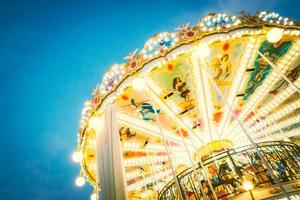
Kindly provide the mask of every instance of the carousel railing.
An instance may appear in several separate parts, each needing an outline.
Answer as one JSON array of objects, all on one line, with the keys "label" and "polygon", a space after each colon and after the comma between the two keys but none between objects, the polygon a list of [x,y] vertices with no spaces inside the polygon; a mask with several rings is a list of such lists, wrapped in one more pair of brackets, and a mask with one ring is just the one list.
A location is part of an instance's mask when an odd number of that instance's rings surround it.
[{"label": "carousel railing", "polygon": [[[210,189],[207,178],[203,176],[202,170],[205,170],[218,198],[230,198],[247,191],[242,186],[243,181],[247,180],[252,182],[255,188],[263,188],[268,186],[275,185],[275,181],[273,180],[266,167],[261,160],[253,146],[248,145],[219,153],[202,161],[203,167],[202,169],[199,163],[196,165],[189,168],[177,175],[181,192],[185,199],[204,199],[200,189],[200,182],[206,196],[213,200],[212,192]],[[300,177],[300,147],[294,143],[279,141],[274,141],[270,142],[257,143],[258,148],[273,170],[275,174],[282,183],[299,179]],[[162,200],[179,199],[177,188],[174,179],[167,183],[159,194],[159,199]]]}]

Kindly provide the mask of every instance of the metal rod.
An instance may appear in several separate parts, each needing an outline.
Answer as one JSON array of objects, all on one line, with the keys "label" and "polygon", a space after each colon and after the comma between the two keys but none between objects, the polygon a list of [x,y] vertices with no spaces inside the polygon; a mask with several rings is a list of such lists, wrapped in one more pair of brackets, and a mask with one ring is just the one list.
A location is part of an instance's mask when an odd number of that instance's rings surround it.
[{"label": "metal rod", "polygon": [[[175,182],[177,186],[179,194],[181,200],[185,200],[184,199],[180,185],[180,184],[177,177],[175,173],[175,171],[170,155],[169,149],[166,143],[165,135],[164,134],[162,129],[160,120],[156,109],[152,100],[147,93],[145,89],[145,91],[146,95],[148,96],[152,105],[155,115],[155,117],[157,121],[158,127],[159,125],[160,135],[161,135],[164,146],[167,153],[168,160],[169,160],[172,171],[173,177],[174,175]],[[147,82],[145,82],[146,87],[147,86]]]},{"label": "metal rod", "polygon": [[[209,186],[212,192],[215,199],[217,200],[218,198],[212,185],[210,178],[208,177],[204,168],[204,166],[202,162],[201,158],[200,156],[199,162],[200,166],[203,170],[202,169],[203,172],[204,178],[205,176],[208,181]],[[197,128],[198,129],[199,129],[198,125]],[[214,157],[213,158],[214,160]]]},{"label": "metal rod", "polygon": [[184,144],[184,146],[187,152],[192,168],[192,169],[194,173],[199,178],[200,190],[202,194],[205,199],[207,198],[202,185],[201,181],[196,172],[195,165],[193,163],[192,157],[190,151],[189,151],[186,143],[181,130],[180,128],[179,131],[182,141]]},{"label": "metal rod", "polygon": [[278,71],[274,63],[273,63],[265,56],[259,51],[258,50],[258,54],[270,65],[275,72],[281,76],[290,84],[291,84],[294,89],[299,93],[300,93],[300,89],[292,82],[288,79],[285,75]]}]

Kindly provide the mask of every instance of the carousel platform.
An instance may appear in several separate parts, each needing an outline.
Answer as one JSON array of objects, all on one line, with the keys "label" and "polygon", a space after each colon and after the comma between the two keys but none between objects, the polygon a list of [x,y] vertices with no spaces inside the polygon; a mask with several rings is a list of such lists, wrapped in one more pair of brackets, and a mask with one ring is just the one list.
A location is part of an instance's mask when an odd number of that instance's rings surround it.
[{"label": "carousel platform", "polygon": [[177,175],[177,180],[180,187],[180,192],[178,192],[176,181],[174,179],[167,184],[161,191],[158,198],[162,200],[173,199],[179,199],[181,193],[184,199],[205,199],[204,197],[211,199],[238,199],[242,200],[247,199],[284,199],[284,195],[279,186],[269,172],[266,165],[269,165],[280,184],[290,196],[296,200],[300,192],[300,172],[299,163],[300,148],[298,145],[288,142],[276,141],[278,142],[267,142],[257,143],[257,148],[261,154],[266,159],[267,163],[262,162],[262,159],[258,155],[254,147],[250,145],[226,151],[220,153],[205,159],[200,163],[184,171]]}]

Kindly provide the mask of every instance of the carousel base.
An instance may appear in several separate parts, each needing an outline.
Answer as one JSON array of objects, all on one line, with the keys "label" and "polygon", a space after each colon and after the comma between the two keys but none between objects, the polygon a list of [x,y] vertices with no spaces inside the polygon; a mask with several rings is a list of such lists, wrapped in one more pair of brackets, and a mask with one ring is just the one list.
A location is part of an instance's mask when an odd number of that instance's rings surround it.
[{"label": "carousel base", "polygon": [[[200,200],[205,199],[204,194],[209,199],[219,199],[223,200],[230,199],[239,200],[252,199],[285,199],[275,180],[277,179],[280,183],[290,195],[292,199],[300,199],[300,147],[294,143],[279,141],[273,141],[269,142],[256,143],[257,150],[252,145],[237,148],[222,152],[213,156],[202,160],[202,164],[198,164],[183,171],[176,176],[178,186],[174,179],[165,185],[165,187],[160,191],[158,199],[162,200],[179,199],[180,193],[186,199]],[[260,155],[256,152],[260,151]],[[269,169],[272,169],[271,173]]]},{"label": "carousel base", "polygon": [[[241,194],[229,199],[236,200],[274,200],[274,199],[278,200],[282,200],[286,199],[282,192],[281,191],[278,186],[274,185],[271,186],[259,189],[255,189],[251,191]],[[285,183],[282,184],[285,189],[289,195],[289,197],[293,200],[300,199],[300,180],[295,180],[297,181],[292,181]]]}]

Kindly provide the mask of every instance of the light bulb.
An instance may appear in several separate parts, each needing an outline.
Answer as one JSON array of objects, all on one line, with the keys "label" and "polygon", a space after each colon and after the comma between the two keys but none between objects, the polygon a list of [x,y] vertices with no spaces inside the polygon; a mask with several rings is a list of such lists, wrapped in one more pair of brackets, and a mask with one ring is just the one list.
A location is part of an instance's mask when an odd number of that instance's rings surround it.
[{"label": "light bulb", "polygon": [[281,29],[277,28],[273,28],[269,30],[267,34],[267,40],[272,43],[275,43],[281,40],[283,35],[283,31]]},{"label": "light bulb", "polygon": [[91,195],[90,199],[93,200],[98,200],[97,195],[97,193],[93,192]]},{"label": "light bulb", "polygon": [[133,79],[132,83],[132,87],[136,90],[138,91],[142,91],[145,87],[145,80],[142,78],[138,77],[138,78]]},{"label": "light bulb", "polygon": [[75,182],[76,186],[81,187],[85,184],[85,180],[84,177],[80,176],[76,178]]},{"label": "light bulb", "polygon": [[80,162],[81,162],[82,158],[82,152],[78,151],[77,151],[73,153],[72,156],[72,160],[77,163]]},{"label": "light bulb", "polygon": [[96,129],[100,126],[101,122],[100,123],[100,118],[98,117],[91,117],[89,120],[89,128]]},{"label": "light bulb", "polygon": [[196,50],[196,53],[198,57],[204,58],[208,56],[209,56],[210,52],[210,50],[209,46],[205,43],[200,43],[202,44],[199,44]]},{"label": "light bulb", "polygon": [[244,181],[243,184],[244,189],[247,191],[252,190],[254,187],[252,182],[248,181]]},{"label": "light bulb", "polygon": [[140,196],[144,199],[149,199],[149,198],[151,194],[152,193],[148,190],[147,190],[143,192],[142,192]]}]

